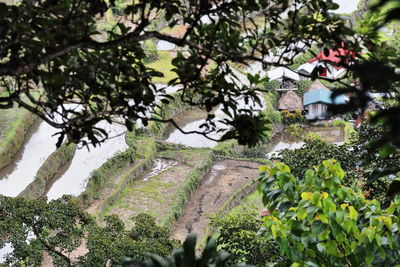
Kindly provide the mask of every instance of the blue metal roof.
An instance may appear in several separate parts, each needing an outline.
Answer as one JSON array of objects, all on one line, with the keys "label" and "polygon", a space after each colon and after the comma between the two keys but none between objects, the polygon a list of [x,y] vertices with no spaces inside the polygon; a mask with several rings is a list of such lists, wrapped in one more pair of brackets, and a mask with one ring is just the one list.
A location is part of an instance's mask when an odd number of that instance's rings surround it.
[{"label": "blue metal roof", "polygon": [[331,99],[332,93],[332,91],[324,89],[316,89],[305,93],[303,97],[303,101],[304,105],[305,106],[316,103],[335,104],[345,104],[345,99],[344,94],[339,95],[334,98],[336,99]]}]

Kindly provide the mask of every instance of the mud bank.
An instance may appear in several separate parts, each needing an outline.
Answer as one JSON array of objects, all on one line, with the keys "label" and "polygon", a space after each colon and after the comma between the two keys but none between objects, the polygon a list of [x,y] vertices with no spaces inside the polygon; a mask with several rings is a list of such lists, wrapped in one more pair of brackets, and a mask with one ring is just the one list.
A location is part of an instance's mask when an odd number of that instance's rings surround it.
[{"label": "mud bank", "polygon": [[258,175],[258,171],[259,163],[235,160],[225,160],[217,162],[213,165],[212,170],[203,178],[201,183],[192,196],[185,207],[183,215],[174,226],[171,237],[183,241],[189,233],[196,233],[200,239],[205,232],[210,221],[208,215],[219,211],[222,207],[234,193],[253,181]]},{"label": "mud bank", "polygon": [[[127,229],[132,226],[132,217],[141,213],[145,212],[155,217],[157,222],[163,225],[169,226],[173,224],[181,215],[186,202],[193,192],[203,176],[207,171],[212,162],[212,155],[210,151],[186,150],[184,151],[165,151],[159,154],[162,158],[158,158],[150,169],[146,172],[140,175],[131,181],[122,192],[119,199],[109,206],[105,213],[108,215],[115,214],[119,216],[126,224]],[[165,167],[160,171],[157,161],[163,161]]]},{"label": "mud bank", "polygon": [[71,144],[62,146],[51,154],[39,169],[35,176],[35,180],[26,187],[18,196],[21,197],[32,199],[38,198],[46,194],[46,189],[50,187],[52,182],[53,177],[57,175],[57,173],[61,171],[63,166],[70,162],[74,155],[76,150],[76,144]]},{"label": "mud bank", "polygon": [[[80,197],[85,203],[86,211],[94,215],[100,222],[109,209],[120,197],[122,193],[130,182],[142,173],[151,167],[156,155],[156,145],[154,139],[150,138],[138,138],[135,140],[131,140],[128,142],[131,146],[131,148],[110,159],[105,163],[96,171],[92,175],[89,179],[88,186],[85,191]],[[117,160],[119,165],[114,165],[113,161],[115,164]]]},{"label": "mud bank", "polygon": [[30,112],[21,108],[14,107],[13,109],[7,110],[1,110],[0,114],[1,118],[0,125],[0,169],[2,169],[10,163],[13,159],[16,154],[24,144],[25,136],[33,133],[28,131],[33,125],[36,121],[37,117]]}]

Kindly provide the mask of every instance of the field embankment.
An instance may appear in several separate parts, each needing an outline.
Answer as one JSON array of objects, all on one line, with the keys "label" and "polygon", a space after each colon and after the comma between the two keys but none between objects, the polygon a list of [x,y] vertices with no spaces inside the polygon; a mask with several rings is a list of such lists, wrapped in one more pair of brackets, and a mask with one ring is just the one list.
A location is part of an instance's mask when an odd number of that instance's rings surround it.
[{"label": "field embankment", "polygon": [[65,144],[52,153],[38,170],[35,176],[35,180],[24,189],[18,196],[21,197],[32,199],[38,198],[42,196],[46,193],[46,189],[54,176],[58,173],[60,169],[72,159],[75,153],[76,149],[76,144],[72,143],[68,145]]},{"label": "field embankment", "polygon": [[[222,210],[228,210],[233,202],[232,199],[236,192],[240,192],[245,187],[250,187],[256,177],[258,177],[258,171],[259,163],[246,161],[232,160],[224,160],[214,164],[211,171],[203,179],[201,183],[188,202],[184,210],[183,215],[177,222],[173,228],[172,234],[172,238],[180,240],[184,240],[189,233],[195,233],[201,238],[206,231],[210,221],[208,216]],[[242,198],[249,192],[244,192]]]},{"label": "field embankment", "polygon": [[127,142],[130,147],[127,151],[122,152],[111,158],[98,169],[94,171],[89,179],[87,187],[84,193],[81,194],[80,199],[84,204],[88,212],[95,215],[99,221],[101,221],[106,210],[118,200],[122,192],[130,181],[139,175],[150,167],[156,155],[156,144],[154,138],[142,137],[129,137]]},{"label": "field embankment", "polygon": [[30,128],[34,123],[37,117],[33,114],[27,110],[15,106],[10,109],[1,109],[0,112],[0,169],[4,168],[5,166],[9,164],[24,142],[25,136]]},{"label": "field embankment", "polygon": [[164,151],[157,155],[165,159],[171,159],[176,162],[158,173],[153,171],[157,166],[138,176],[127,185],[120,195],[119,199],[116,201],[105,210],[105,215],[117,214],[123,220],[128,228],[132,226],[132,222],[131,218],[143,212],[147,213],[155,217],[158,223],[169,226],[175,222],[181,215],[187,201],[209,168],[212,163],[212,154],[209,150],[204,150],[188,149],[190,150],[168,151]]}]

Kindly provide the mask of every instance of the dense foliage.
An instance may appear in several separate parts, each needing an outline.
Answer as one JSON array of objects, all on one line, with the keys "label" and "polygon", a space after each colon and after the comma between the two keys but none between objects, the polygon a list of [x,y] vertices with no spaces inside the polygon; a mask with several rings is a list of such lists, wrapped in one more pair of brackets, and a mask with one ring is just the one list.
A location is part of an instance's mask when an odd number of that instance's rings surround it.
[{"label": "dense foliage", "polygon": [[213,224],[217,230],[217,237],[216,241],[219,249],[228,252],[230,255],[227,262],[228,266],[229,266],[239,263],[245,263],[257,266],[261,266],[265,264],[265,262],[274,261],[278,262],[283,260],[280,254],[279,248],[275,242],[266,240],[263,236],[256,235],[262,224],[261,217],[252,210],[246,209],[241,209],[239,212],[231,215],[229,214],[221,218],[215,218]]},{"label": "dense foliage", "polygon": [[[85,136],[93,143],[101,142],[108,135],[96,124],[101,120],[111,121],[112,116],[122,117],[130,130],[137,121],[146,125],[150,119],[168,122],[173,118],[152,117],[160,100],[167,101],[171,98],[171,88],[156,85],[153,80],[165,74],[155,69],[148,67],[146,63],[153,58],[148,56],[147,49],[153,54],[150,42],[166,41],[175,45],[177,52],[172,61],[172,70],[175,75],[169,80],[168,85],[180,87],[182,101],[194,106],[203,106],[208,112],[220,105],[226,116],[221,119],[209,114],[207,127],[202,129],[204,134],[216,130],[216,119],[228,126],[224,138],[236,138],[242,144],[254,144],[258,142],[268,121],[252,112],[250,108],[236,109],[239,100],[260,102],[259,90],[263,89],[256,85],[262,81],[258,75],[247,74],[248,84],[233,67],[232,63],[246,66],[251,62],[260,62],[265,67],[287,65],[300,51],[292,45],[301,41],[307,48],[316,43],[334,47],[340,46],[344,40],[348,46],[357,49],[358,45],[346,41],[346,36],[353,36],[353,31],[345,26],[345,22],[328,11],[339,7],[332,0],[296,1],[279,0],[243,1],[152,0],[148,1],[64,0],[59,1],[47,0],[34,1],[23,0],[14,5],[0,4],[0,87],[5,87],[5,93],[0,98],[0,108],[10,108],[15,102],[35,113],[60,131],[59,146],[66,135],[70,141],[78,142]],[[170,29],[184,25],[185,29],[180,36],[159,30],[160,20]],[[275,60],[269,57],[272,50],[279,52]],[[76,105],[64,105],[70,102]]]},{"label": "dense foliage", "polygon": [[46,198],[35,200],[26,200],[22,198],[11,198],[0,196],[0,247],[10,243],[13,250],[6,258],[6,265],[18,264],[16,266],[35,266],[41,264],[44,250],[48,253],[56,266],[105,266],[107,262],[117,265],[122,264],[126,256],[141,260],[149,258],[148,253],[155,253],[161,256],[169,256],[173,249],[178,246],[180,242],[169,240],[169,230],[155,224],[154,218],[142,213],[134,219],[135,225],[130,231],[126,231],[124,223],[117,216],[111,216],[106,218],[104,227],[96,224],[93,219],[69,198],[64,198],[47,202]]},{"label": "dense foliage", "polygon": [[288,166],[278,162],[265,166],[261,175],[259,188],[263,193],[263,202],[271,213],[263,218],[264,234],[267,240],[272,240],[278,243],[282,254],[290,260],[293,266],[396,266],[400,260],[400,238],[398,226],[400,222],[400,197],[396,197],[387,209],[383,209],[380,202],[376,200],[368,200],[360,193],[342,185],[345,173],[335,160],[326,160],[320,165],[311,170],[307,170],[303,179],[297,179],[291,174]]},{"label": "dense foliage", "polygon": [[281,111],[282,118],[282,122],[289,125],[297,123],[306,123],[307,121],[301,110],[295,110],[294,112],[290,112],[285,110],[283,111]]},{"label": "dense foliage", "polygon": [[349,143],[342,145],[329,144],[317,139],[305,139],[305,144],[302,148],[293,150],[285,150],[281,152],[282,161],[290,167],[293,174],[297,177],[303,177],[307,169],[316,165],[323,160],[334,158],[339,162],[347,174],[344,181],[344,185],[356,187],[362,186],[369,198],[375,198],[385,202],[389,188],[390,180],[388,177],[378,180],[371,180],[376,172],[376,170],[391,169],[400,164],[400,156],[397,154],[387,158],[383,158],[377,153],[372,153],[368,148],[369,141],[376,139],[382,134],[383,130],[382,126],[365,123],[359,128],[357,136],[351,139]]},{"label": "dense foliage", "polygon": [[182,248],[175,250],[171,256],[167,257],[161,257],[155,254],[151,254],[149,259],[145,261],[138,261],[127,258],[125,261],[124,266],[129,267],[161,267],[159,266],[168,267],[198,267],[209,266],[222,267],[226,266],[229,255],[228,253],[224,252],[217,251],[217,246],[214,239],[209,239],[204,249],[200,255],[196,249],[196,235],[190,233],[186,238],[183,244]]}]

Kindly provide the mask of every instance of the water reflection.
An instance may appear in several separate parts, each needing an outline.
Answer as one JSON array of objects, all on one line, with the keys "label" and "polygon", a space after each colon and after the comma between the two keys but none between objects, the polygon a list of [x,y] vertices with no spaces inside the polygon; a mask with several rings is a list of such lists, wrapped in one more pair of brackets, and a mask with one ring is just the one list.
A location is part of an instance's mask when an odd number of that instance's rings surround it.
[{"label": "water reflection", "polygon": [[107,131],[110,137],[117,136],[107,140],[99,146],[91,147],[89,152],[85,147],[77,150],[73,158],[69,167],[61,177],[53,183],[47,195],[50,200],[59,198],[65,194],[76,196],[83,192],[86,187],[87,181],[92,171],[98,168],[116,153],[126,150],[128,146],[125,141],[125,137],[124,133],[126,130],[124,126],[117,124],[110,124],[104,121],[101,121],[98,126]]},{"label": "water reflection", "polygon": [[26,142],[14,158],[13,162],[5,168],[0,171],[0,194],[7,196],[14,197],[24,190],[26,186],[32,182],[38,170],[48,157],[56,148],[57,137],[52,135],[58,131],[47,123],[41,121],[37,121],[35,126],[31,128],[25,138]]}]

